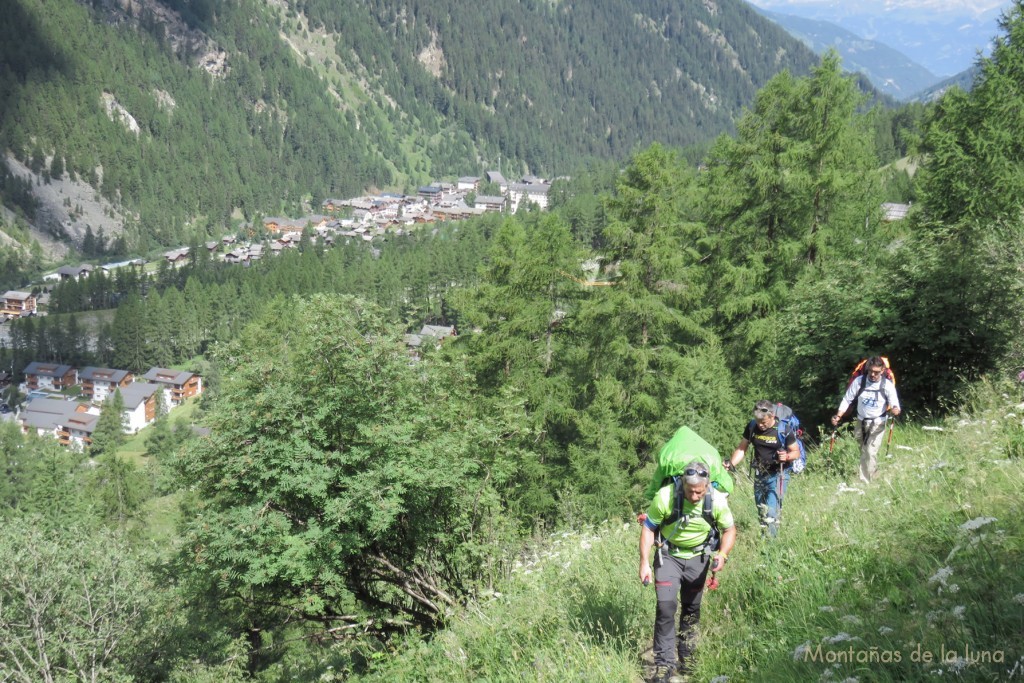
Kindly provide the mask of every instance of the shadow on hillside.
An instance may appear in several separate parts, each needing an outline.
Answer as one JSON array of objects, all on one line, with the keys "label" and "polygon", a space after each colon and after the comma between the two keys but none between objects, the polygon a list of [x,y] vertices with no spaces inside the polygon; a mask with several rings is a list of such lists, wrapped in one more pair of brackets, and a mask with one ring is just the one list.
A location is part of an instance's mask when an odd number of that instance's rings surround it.
[{"label": "shadow on hillside", "polygon": [[35,15],[25,9],[26,0],[8,0],[3,6],[3,19],[0,23],[0,114],[0,130],[4,144],[27,144],[27,138],[21,140],[19,128],[35,113],[27,110],[26,91],[32,89],[34,83],[42,83],[70,76],[71,62],[56,44],[48,40]]}]

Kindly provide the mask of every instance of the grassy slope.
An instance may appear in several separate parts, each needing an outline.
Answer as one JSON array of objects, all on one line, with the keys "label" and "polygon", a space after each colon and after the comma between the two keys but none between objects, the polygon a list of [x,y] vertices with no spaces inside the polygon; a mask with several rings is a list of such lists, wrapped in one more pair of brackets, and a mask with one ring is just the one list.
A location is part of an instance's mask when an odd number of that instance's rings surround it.
[{"label": "grassy slope", "polygon": [[[938,678],[977,681],[1024,679],[1024,511],[1020,493],[1024,488],[1024,394],[1008,395],[989,387],[980,394],[972,417],[947,420],[940,431],[899,423],[880,479],[864,493],[850,490],[858,456],[852,438],[841,439],[830,456],[825,448],[811,455],[812,470],[796,479],[786,500],[784,531],[775,543],[762,542],[758,535],[749,481],[742,478],[731,500],[741,535],[719,589],[705,597],[702,644],[695,681],[912,681]],[[499,592],[482,598],[433,641],[405,643],[363,680],[445,681],[640,681],[655,607],[653,590],[641,588],[636,579],[637,524],[619,520],[594,530],[549,538],[537,556],[519,565]],[[919,661],[927,651],[934,661]]]}]

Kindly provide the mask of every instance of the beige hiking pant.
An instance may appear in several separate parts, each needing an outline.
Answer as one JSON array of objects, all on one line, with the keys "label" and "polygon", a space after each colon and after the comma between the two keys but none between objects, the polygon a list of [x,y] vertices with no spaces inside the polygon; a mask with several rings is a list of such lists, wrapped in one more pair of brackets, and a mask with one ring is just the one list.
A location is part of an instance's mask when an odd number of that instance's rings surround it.
[{"label": "beige hiking pant", "polygon": [[860,444],[861,454],[859,478],[865,483],[869,483],[877,472],[877,455],[883,440],[886,428],[886,421],[885,417],[864,420],[856,420],[853,433]]}]

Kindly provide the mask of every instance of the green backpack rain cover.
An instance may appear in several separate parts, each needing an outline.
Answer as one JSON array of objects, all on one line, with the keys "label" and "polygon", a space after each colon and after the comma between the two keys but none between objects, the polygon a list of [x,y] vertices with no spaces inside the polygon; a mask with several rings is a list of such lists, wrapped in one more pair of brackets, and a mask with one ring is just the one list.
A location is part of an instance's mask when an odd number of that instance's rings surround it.
[{"label": "green backpack rain cover", "polygon": [[715,488],[727,494],[733,491],[733,481],[730,475],[725,469],[718,451],[689,427],[684,426],[679,428],[669,441],[660,450],[656,459],[657,466],[651,481],[644,493],[644,501],[650,501],[661,487],[674,476],[681,474],[686,465],[695,461],[700,461],[709,465],[709,476]]}]

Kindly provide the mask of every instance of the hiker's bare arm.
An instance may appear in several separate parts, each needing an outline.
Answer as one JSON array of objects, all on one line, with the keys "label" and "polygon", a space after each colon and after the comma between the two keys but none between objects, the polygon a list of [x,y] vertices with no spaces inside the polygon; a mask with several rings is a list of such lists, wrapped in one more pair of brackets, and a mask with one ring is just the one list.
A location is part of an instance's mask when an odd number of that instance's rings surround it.
[{"label": "hiker's bare arm", "polygon": [[639,547],[640,558],[639,575],[641,582],[650,581],[652,577],[652,573],[650,561],[650,553],[654,540],[654,532],[644,524],[641,528]]},{"label": "hiker's bare arm", "polygon": [[734,467],[740,463],[744,459],[746,451],[750,443],[745,439],[741,439],[739,444],[732,454],[729,461],[730,466]]},{"label": "hiker's bare arm", "polygon": [[[737,534],[735,525],[734,525],[724,531],[722,535],[721,544],[716,556],[720,556],[726,559],[732,550]],[[718,569],[720,569],[724,566],[724,562],[722,562]]]},{"label": "hiker's bare arm", "polygon": [[794,443],[788,447],[784,456],[780,456],[780,461],[794,461],[800,458],[800,452],[798,443],[794,441]]}]

